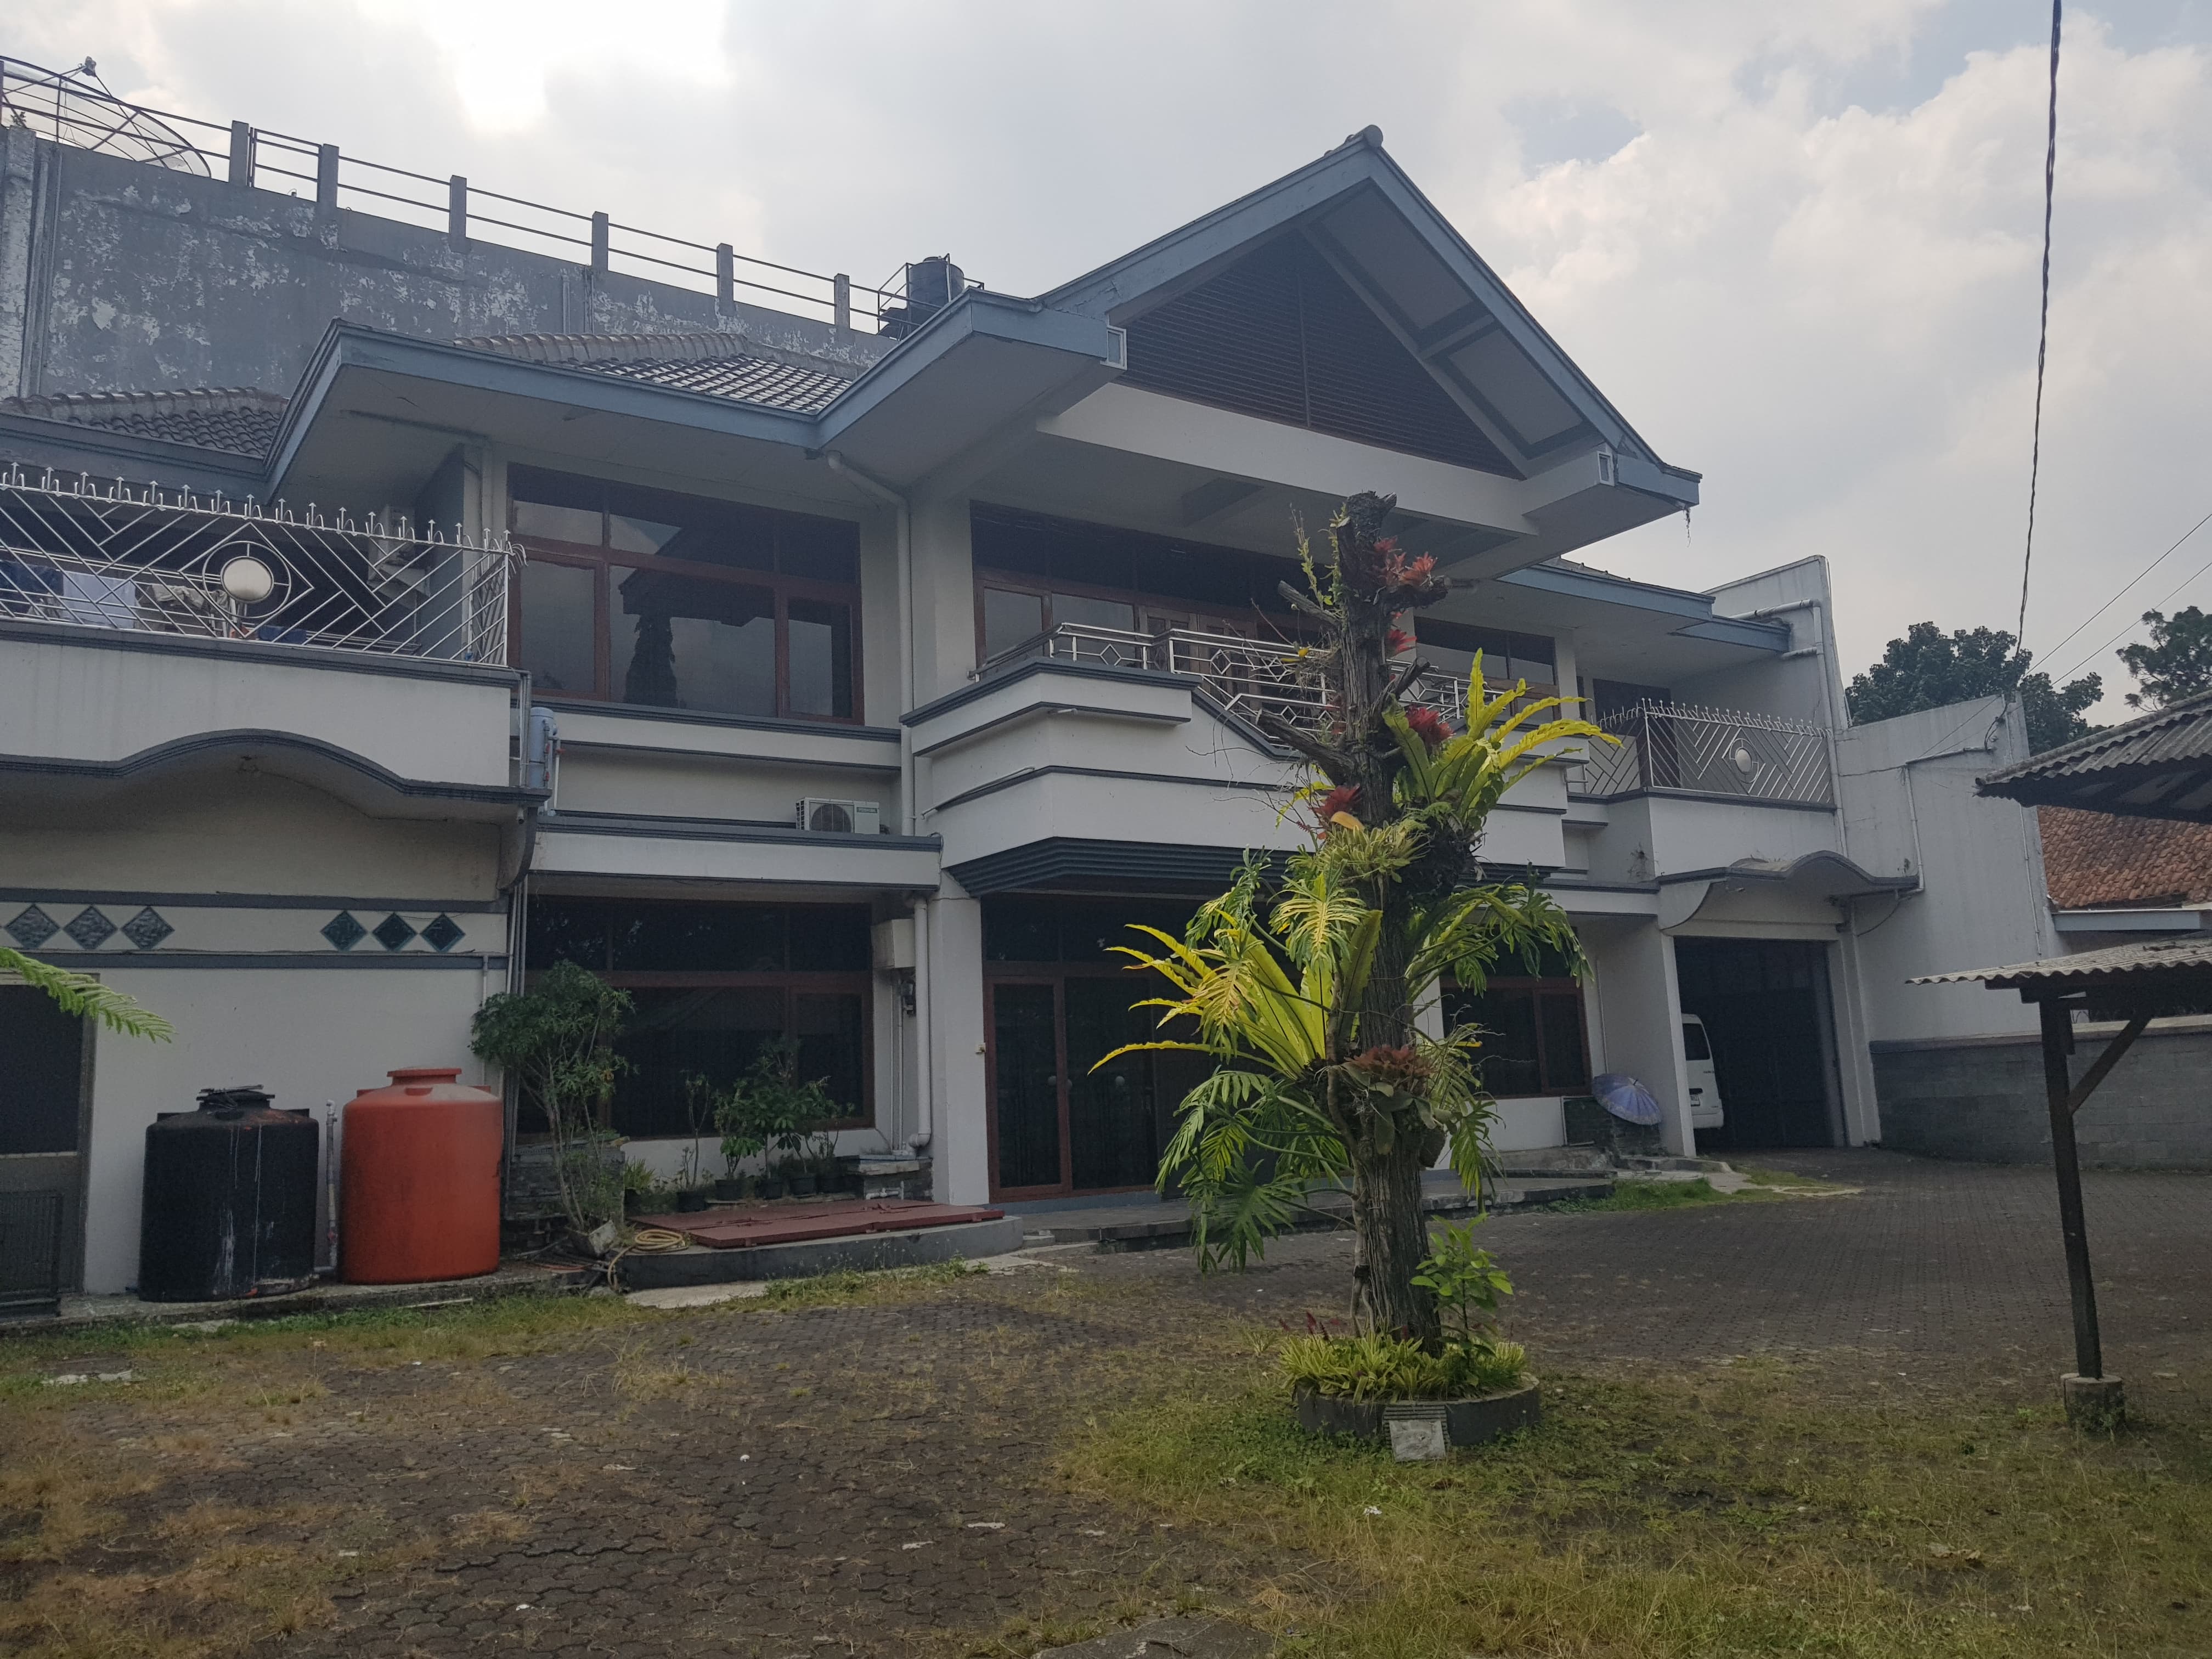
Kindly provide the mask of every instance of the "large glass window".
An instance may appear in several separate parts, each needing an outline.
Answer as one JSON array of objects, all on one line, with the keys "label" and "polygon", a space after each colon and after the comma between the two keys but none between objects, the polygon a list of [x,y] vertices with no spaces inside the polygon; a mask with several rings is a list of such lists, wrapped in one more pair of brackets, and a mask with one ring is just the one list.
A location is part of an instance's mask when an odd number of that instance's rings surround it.
[{"label": "large glass window", "polygon": [[515,587],[515,661],[544,692],[659,707],[759,716],[845,720],[857,719],[858,531],[851,523],[665,494],[520,467],[510,471],[511,529],[528,555]]},{"label": "large glass window", "polygon": [[533,973],[565,960],[588,969],[631,995],[635,1010],[617,1048],[625,1062],[610,1113],[610,1127],[635,1138],[692,1135],[703,1088],[718,1092],[740,1076],[770,1042],[793,1042],[801,1078],[820,1079],[843,1111],[835,1127],[862,1127],[871,1120],[870,913],[865,907],[661,902],[541,897],[530,904],[526,961]]},{"label": "large glass window", "polygon": [[970,511],[979,649],[988,663],[1040,634],[1066,624],[1153,634],[1173,629],[1271,637],[1294,637],[1297,629],[1278,592],[1278,583],[1303,580],[1295,562],[1248,551],[980,504]]},{"label": "large glass window", "polygon": [[1573,1095],[1587,1091],[1589,1074],[1580,984],[1565,976],[1544,978],[1492,978],[1480,995],[1449,988],[1444,996],[1444,1014],[1449,1024],[1472,1024],[1481,1028],[1484,1035],[1475,1060],[1485,1088],[1496,1098]]}]

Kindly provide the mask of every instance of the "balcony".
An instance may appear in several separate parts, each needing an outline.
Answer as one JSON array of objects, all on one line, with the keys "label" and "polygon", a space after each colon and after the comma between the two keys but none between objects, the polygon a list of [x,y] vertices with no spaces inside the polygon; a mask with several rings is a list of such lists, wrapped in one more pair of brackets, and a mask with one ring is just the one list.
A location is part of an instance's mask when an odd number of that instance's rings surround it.
[{"label": "balcony", "polygon": [[490,664],[505,662],[507,584],[520,556],[506,546],[415,534],[412,526],[295,517],[281,506],[266,511],[149,484],[107,483],[15,466],[0,473],[0,619],[221,641],[253,641],[385,656]]},{"label": "balcony", "polygon": [[1835,801],[1827,731],[1819,725],[1748,712],[1647,702],[1607,716],[1597,724],[1620,740],[1617,744],[1596,744],[1570,772],[1570,794],[1601,801],[1656,793],[1832,808]]},{"label": "balcony", "polygon": [[[1007,650],[982,667],[978,678],[1020,661],[1041,659],[1092,665],[1166,672],[1197,679],[1210,697],[1227,712],[1257,725],[1266,714],[1301,728],[1319,726],[1328,709],[1327,692],[1317,649],[1237,635],[1174,629],[1154,634],[1065,623]],[[1465,726],[1468,682],[1441,674],[1425,676],[1409,689],[1407,702],[1434,708],[1456,726]],[[1550,688],[1530,688],[1537,695],[1550,696]]]}]

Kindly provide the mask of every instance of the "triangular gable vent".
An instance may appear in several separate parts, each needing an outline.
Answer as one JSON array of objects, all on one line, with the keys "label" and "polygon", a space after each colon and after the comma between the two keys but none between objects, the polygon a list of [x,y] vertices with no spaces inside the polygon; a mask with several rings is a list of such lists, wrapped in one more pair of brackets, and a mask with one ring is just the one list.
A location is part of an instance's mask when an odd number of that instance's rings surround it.
[{"label": "triangular gable vent", "polygon": [[1302,236],[1290,234],[1244,257],[1198,287],[1138,317],[1128,325],[1127,383],[1347,439],[1505,476],[1517,476],[1515,468],[1349,285]]}]

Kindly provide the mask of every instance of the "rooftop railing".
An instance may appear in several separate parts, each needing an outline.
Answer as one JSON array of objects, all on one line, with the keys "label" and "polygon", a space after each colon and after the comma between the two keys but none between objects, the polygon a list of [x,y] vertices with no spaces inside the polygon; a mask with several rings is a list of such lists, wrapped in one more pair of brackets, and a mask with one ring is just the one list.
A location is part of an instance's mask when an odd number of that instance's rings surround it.
[{"label": "rooftop railing", "polygon": [[457,250],[475,239],[572,261],[595,272],[615,270],[714,295],[726,307],[745,299],[865,332],[894,332],[936,305],[908,296],[917,266],[906,266],[881,288],[855,283],[847,274],[823,275],[738,252],[730,243],[709,244],[613,221],[609,214],[557,207],[483,188],[459,174],[441,178],[340,153],[338,147],[252,126],[245,122],[218,123],[130,102],[106,90],[90,60],[74,70],[52,71],[18,59],[0,58],[0,120],[64,144],[312,199],[322,207],[350,209],[445,233]]},{"label": "rooftop railing", "polygon": [[521,556],[502,539],[485,544],[404,522],[325,520],[311,505],[306,516],[152,484],[135,486],[14,467],[0,471],[0,618],[213,639],[248,640],[406,658],[504,663],[509,582]]},{"label": "rooftop railing", "polygon": [[1570,793],[1600,799],[1655,792],[1673,792],[1805,805],[1833,806],[1834,799],[1827,732],[1817,724],[1749,712],[1648,702],[1601,718],[1596,724],[1621,740],[1616,744],[1594,744],[1570,776]]}]

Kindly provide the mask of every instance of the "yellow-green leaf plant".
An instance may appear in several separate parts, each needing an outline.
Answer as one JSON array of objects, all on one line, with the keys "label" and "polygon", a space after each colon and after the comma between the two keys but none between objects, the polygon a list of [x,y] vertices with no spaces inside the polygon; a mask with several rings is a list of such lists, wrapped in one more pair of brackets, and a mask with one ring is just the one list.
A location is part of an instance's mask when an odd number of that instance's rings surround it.
[{"label": "yellow-green leaf plant", "polygon": [[1493,1109],[1475,1066],[1480,1032],[1465,1024],[1434,1036],[1417,1016],[1438,1004],[1446,981],[1477,992],[1498,961],[1580,954],[1565,914],[1531,884],[1489,880],[1478,857],[1487,817],[1513,784],[1578,738],[1613,741],[1583,720],[1558,717],[1561,699],[1528,699],[1525,683],[1488,696],[1476,660],[1459,731],[1413,692],[1437,678],[1394,624],[1449,592],[1429,556],[1407,557],[1380,531],[1394,498],[1362,494],[1347,501],[1330,525],[1336,557],[1323,567],[1306,550],[1307,591],[1282,590],[1322,637],[1311,654],[1327,690],[1327,718],[1316,727],[1271,718],[1268,734],[1302,755],[1317,775],[1299,796],[1314,811],[1313,840],[1280,870],[1251,858],[1227,892],[1201,907],[1182,939],[1149,927],[1151,947],[1121,947],[1132,967],[1158,974],[1170,990],[1139,1005],[1160,1009],[1161,1038],[1136,1047],[1193,1048],[1212,1057],[1217,1068],[1184,1098],[1159,1176],[1189,1196],[1202,1265],[1242,1264],[1297,1217],[1316,1185],[1348,1185],[1352,1206],[1358,1306],[1366,1328],[1440,1345],[1437,1297],[1415,1279],[1429,1254],[1420,1179],[1448,1148],[1452,1166],[1471,1187],[1482,1182]]}]

